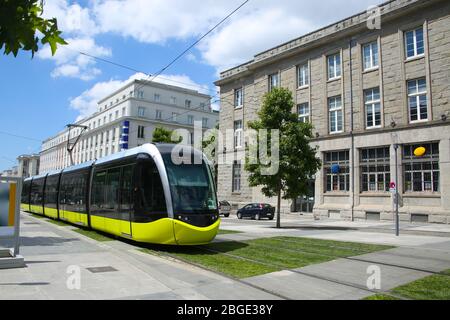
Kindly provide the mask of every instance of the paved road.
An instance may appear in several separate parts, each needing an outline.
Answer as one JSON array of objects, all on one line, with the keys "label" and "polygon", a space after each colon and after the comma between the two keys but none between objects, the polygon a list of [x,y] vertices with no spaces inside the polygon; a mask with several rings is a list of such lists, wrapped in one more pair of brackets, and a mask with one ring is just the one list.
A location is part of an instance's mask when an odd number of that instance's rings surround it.
[{"label": "paved road", "polygon": [[[392,227],[389,223],[354,223],[338,221],[314,221],[309,217],[283,215],[283,225],[290,228],[276,229],[273,221],[238,220],[233,217],[223,219],[222,228],[243,231],[243,233],[219,235],[215,241],[242,240],[282,235],[397,245],[395,249],[359,256],[354,259],[339,259],[320,264],[253,277],[238,281],[177,261],[171,261],[140,252],[139,247],[120,241],[98,242],[72,231],[73,227],[58,226],[22,213],[21,254],[26,258],[27,269],[0,270],[0,296],[4,299],[214,299],[232,300],[263,299],[358,299],[374,293],[367,289],[367,268],[372,265],[380,266],[382,279],[381,290],[387,290],[435,272],[450,268],[450,237],[445,237],[448,226],[404,226],[404,228],[425,228],[429,235],[404,234],[400,238],[384,231]],[[67,272],[70,266],[80,267],[81,285],[79,290],[69,290],[66,283],[70,276]]]}]

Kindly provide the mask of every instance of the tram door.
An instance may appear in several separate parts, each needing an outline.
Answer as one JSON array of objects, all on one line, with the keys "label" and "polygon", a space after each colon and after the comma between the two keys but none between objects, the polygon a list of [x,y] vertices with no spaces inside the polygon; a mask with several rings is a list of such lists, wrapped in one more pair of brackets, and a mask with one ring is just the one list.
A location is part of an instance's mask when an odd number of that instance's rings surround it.
[{"label": "tram door", "polygon": [[132,213],[134,200],[133,199],[133,179],[134,165],[130,165],[122,167],[122,175],[120,187],[121,193],[120,200],[120,204],[119,208],[121,224],[121,230],[122,235],[129,236],[131,237],[132,233],[131,224],[131,215]]}]

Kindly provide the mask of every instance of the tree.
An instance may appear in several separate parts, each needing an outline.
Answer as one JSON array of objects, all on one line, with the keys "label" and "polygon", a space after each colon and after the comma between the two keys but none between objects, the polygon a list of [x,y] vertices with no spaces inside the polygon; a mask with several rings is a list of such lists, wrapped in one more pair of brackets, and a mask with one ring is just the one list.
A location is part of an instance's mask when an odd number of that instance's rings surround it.
[{"label": "tree", "polygon": [[178,140],[174,140],[173,141],[172,136],[174,132],[175,131],[161,127],[156,127],[153,133],[152,143],[178,143],[182,141],[182,136],[181,138],[180,136]]},{"label": "tree", "polygon": [[[53,56],[56,52],[58,44],[63,45],[68,43],[60,36],[62,32],[58,30],[57,22],[57,18],[45,19],[41,17],[44,6],[43,0],[0,0],[0,49],[4,48],[4,54],[8,55],[12,52],[14,56],[17,56],[19,50],[31,51],[32,57],[39,49],[38,45],[39,41],[43,44],[49,44]],[[41,40],[36,34],[38,30],[42,35]]]},{"label": "tree", "polygon": [[[265,175],[262,170],[270,166],[259,163],[253,164],[248,161],[248,155],[245,168],[249,173],[249,185],[254,187],[257,186],[262,186],[262,191],[265,196],[270,197],[277,196],[277,228],[280,228],[280,211],[281,197],[284,199],[293,199],[308,192],[308,182],[321,166],[320,158],[316,158],[316,149],[310,146],[309,142],[312,137],[312,125],[308,123],[303,123],[299,121],[297,115],[293,113],[294,103],[291,92],[287,89],[283,88],[275,88],[264,96],[262,107],[258,112],[258,120],[248,122],[248,127],[255,130],[268,129],[268,151],[270,151],[272,142],[270,129],[279,129],[279,154],[278,171],[272,175]],[[258,137],[256,148],[260,148],[260,142]]]}]

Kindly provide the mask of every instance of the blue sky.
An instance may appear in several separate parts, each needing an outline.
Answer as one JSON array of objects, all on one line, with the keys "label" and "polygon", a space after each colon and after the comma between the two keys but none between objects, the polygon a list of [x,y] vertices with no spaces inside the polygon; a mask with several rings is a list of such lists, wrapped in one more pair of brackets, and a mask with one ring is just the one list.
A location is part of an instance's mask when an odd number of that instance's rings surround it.
[{"label": "blue sky", "polygon": [[[55,16],[66,40],[70,40],[69,49],[59,49],[53,58],[49,53],[49,49],[45,47],[32,59],[30,53],[22,52],[17,57],[1,55],[0,60],[0,113],[2,125],[0,129],[0,171],[12,167],[19,154],[40,152],[40,141],[58,133],[66,124],[71,123],[95,110],[95,102],[131,77],[140,77],[134,72],[78,55],[75,50],[86,52],[149,73],[157,71],[240,4],[242,0],[92,0],[86,1],[47,0],[44,15],[50,17]],[[249,60],[256,53],[353,14],[367,9],[369,5],[381,3],[374,0],[330,0],[317,2],[290,0],[249,0],[251,1],[223,25],[164,73],[162,81],[174,80],[185,83],[190,87],[214,95],[216,90],[213,83],[217,79],[219,71]],[[4,134],[4,132],[36,139],[26,139]]]}]

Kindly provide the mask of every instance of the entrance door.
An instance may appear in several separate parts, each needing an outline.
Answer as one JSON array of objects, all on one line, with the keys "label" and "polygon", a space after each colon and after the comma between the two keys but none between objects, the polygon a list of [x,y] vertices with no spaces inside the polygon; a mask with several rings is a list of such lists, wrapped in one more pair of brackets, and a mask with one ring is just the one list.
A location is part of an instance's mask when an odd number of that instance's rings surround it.
[{"label": "entrance door", "polygon": [[120,212],[119,217],[121,221],[120,231],[122,235],[131,237],[132,233],[131,224],[131,216],[133,208],[133,179],[134,165],[130,165],[122,168],[121,191],[120,203],[119,212]]},{"label": "entrance door", "polygon": [[299,212],[312,213],[313,211],[314,204],[315,198],[315,180],[310,180],[308,183],[308,191],[306,195],[303,195],[294,200],[293,212]]}]

